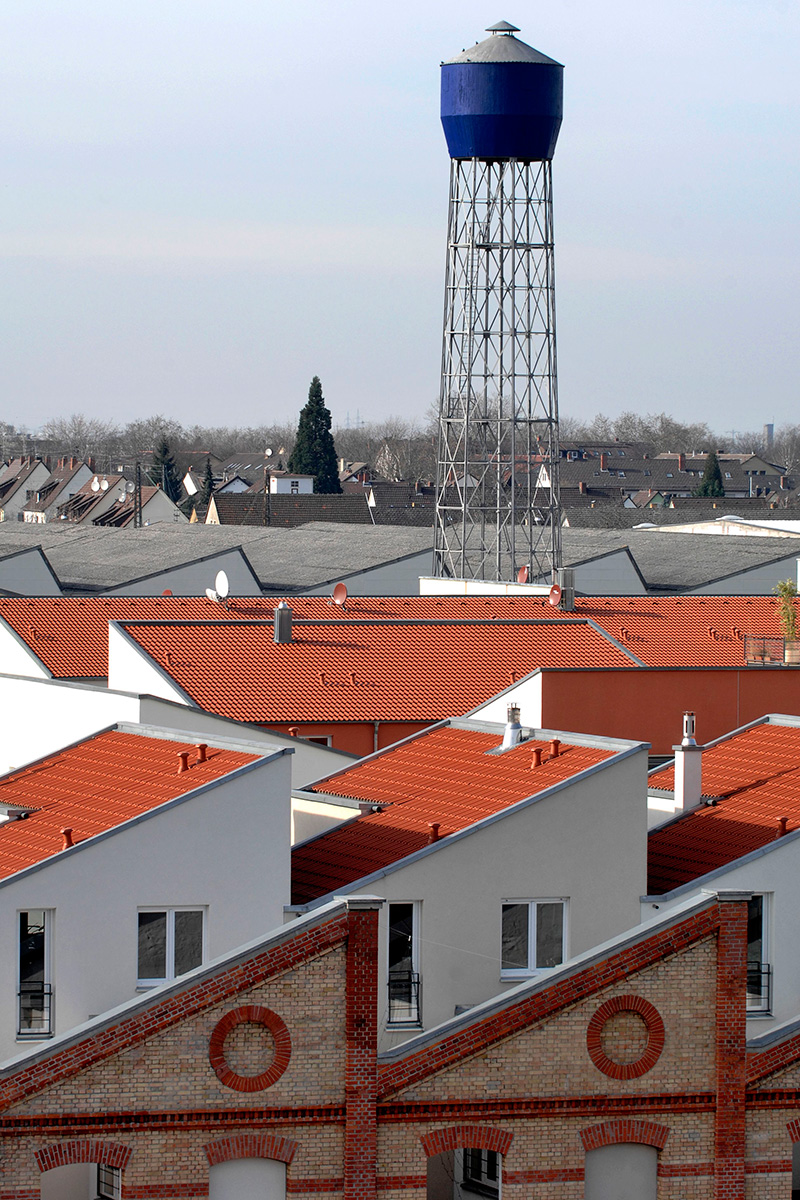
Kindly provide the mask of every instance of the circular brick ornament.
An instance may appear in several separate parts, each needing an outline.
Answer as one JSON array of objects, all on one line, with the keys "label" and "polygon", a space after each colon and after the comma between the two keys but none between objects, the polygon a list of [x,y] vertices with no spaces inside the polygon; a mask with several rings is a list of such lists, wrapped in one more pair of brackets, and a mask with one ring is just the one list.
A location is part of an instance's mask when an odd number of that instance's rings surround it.
[{"label": "circular brick ornament", "polygon": [[[211,1035],[209,1043],[209,1059],[213,1070],[223,1085],[236,1091],[247,1092],[263,1091],[273,1085],[284,1073],[289,1063],[291,1054],[291,1041],[287,1026],[277,1014],[262,1006],[252,1005],[238,1008],[227,1013],[219,1020]],[[240,1025],[245,1023],[263,1026],[271,1033],[274,1043],[274,1054],[270,1066],[258,1075],[241,1075],[230,1068],[224,1055],[224,1043],[229,1034]]]},{"label": "circular brick ornament", "polygon": [[[646,999],[632,995],[623,995],[611,999],[602,1004],[591,1017],[587,1030],[587,1050],[594,1065],[603,1073],[613,1079],[626,1080],[641,1077],[656,1064],[662,1052],[665,1041],[665,1030],[663,1021],[657,1009]],[[604,1026],[619,1013],[633,1013],[642,1019],[647,1031],[647,1044],[643,1052],[635,1061],[624,1063],[615,1062],[603,1051],[602,1038]]]}]

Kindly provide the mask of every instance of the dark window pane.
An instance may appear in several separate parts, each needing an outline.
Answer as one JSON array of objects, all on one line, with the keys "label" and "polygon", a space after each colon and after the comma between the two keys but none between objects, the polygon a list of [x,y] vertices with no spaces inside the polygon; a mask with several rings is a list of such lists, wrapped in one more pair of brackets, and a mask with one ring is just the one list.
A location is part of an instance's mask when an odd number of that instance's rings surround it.
[{"label": "dark window pane", "polygon": [[20,983],[45,981],[45,914],[43,910],[28,910],[20,912],[19,955]]},{"label": "dark window pane", "polygon": [[138,939],[138,978],[143,979],[166,979],[166,938],[167,918],[165,912],[151,912],[139,914]]},{"label": "dark window pane", "polygon": [[547,902],[536,904],[536,968],[547,968],[559,965],[563,960],[563,904],[559,902]]},{"label": "dark window pane", "polygon": [[528,970],[528,938],[529,904],[525,904],[503,904],[502,909],[502,970]]},{"label": "dark window pane", "polygon": [[203,911],[176,911],[174,915],[175,923],[175,976],[180,975],[202,964]]},{"label": "dark window pane", "polygon": [[413,904],[389,904],[389,972],[411,972],[413,968]]},{"label": "dark window pane", "polygon": [[763,896],[753,896],[748,902],[748,939],[747,956],[748,962],[762,963],[763,959]]}]

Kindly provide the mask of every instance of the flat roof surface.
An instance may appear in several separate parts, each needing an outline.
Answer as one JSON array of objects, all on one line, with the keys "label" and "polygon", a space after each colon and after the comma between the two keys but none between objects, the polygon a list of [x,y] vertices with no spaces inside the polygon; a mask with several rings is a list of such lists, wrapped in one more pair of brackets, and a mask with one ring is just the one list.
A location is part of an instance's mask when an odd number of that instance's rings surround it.
[{"label": "flat roof surface", "polygon": [[[55,855],[63,849],[62,829],[71,828],[75,845],[259,759],[259,755],[218,748],[208,743],[207,761],[200,764],[195,743],[146,736],[116,729],[100,733],[0,778],[0,807],[17,806],[32,810],[26,818],[0,822],[0,878],[7,877]],[[189,752],[189,770],[178,775],[179,752]]]},{"label": "flat roof surface", "polygon": [[[781,724],[777,718],[728,737],[702,751],[702,795],[719,798],[716,807],[699,807],[660,828],[653,829],[649,836],[648,867],[648,893],[661,894],[725,865],[775,840],[779,816],[789,818],[789,832],[800,827],[800,726]],[[672,792],[674,785],[673,764],[649,776],[648,786]]]},{"label": "flat roof surface", "polygon": [[[501,746],[503,729],[491,733],[449,725],[433,730],[314,784],[310,791],[386,805],[381,813],[368,813],[292,850],[292,901],[303,904],[390,865],[430,844],[430,822],[438,822],[440,839],[464,829],[614,756],[615,750],[561,743],[558,757],[551,757],[549,741],[530,739],[499,755],[487,753]],[[533,749],[542,749],[543,764],[532,771]]]}]

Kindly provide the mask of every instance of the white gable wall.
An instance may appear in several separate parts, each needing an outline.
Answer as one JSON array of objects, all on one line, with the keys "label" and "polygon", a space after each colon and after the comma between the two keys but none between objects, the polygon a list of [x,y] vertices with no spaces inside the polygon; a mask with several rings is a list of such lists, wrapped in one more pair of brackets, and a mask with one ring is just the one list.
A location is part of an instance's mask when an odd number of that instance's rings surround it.
[{"label": "white gable wall", "polygon": [[174,566],[144,578],[121,584],[102,593],[106,596],[159,596],[168,588],[174,596],[203,596],[207,588],[214,588],[216,574],[223,569],[228,577],[231,596],[261,596],[261,585],[238,547],[197,561]]},{"label": "white gable wall", "polygon": [[50,679],[50,673],[44,665],[27,645],[4,620],[0,617],[0,673],[26,676],[41,679]]},{"label": "white gable wall", "polygon": [[109,623],[108,686],[116,690],[158,696],[178,703],[195,707],[159,665],[127,635],[125,631],[114,622]]},{"label": "white gable wall", "polygon": [[39,546],[0,558],[0,589],[25,596],[59,596],[63,593]]},{"label": "white gable wall", "polygon": [[[159,809],[155,815],[65,852],[54,844],[53,855],[39,869],[0,885],[0,1061],[23,1051],[33,1043],[16,1041],[16,976],[18,911],[42,907],[53,912],[52,966],[57,1034],[136,995],[137,983],[137,911],[138,907],[206,906],[206,960],[225,953],[281,924],[283,905],[288,902],[290,875],[289,832],[290,755],[280,752],[277,757],[231,777],[184,802]],[[81,838],[80,823],[75,820],[74,838]]]}]

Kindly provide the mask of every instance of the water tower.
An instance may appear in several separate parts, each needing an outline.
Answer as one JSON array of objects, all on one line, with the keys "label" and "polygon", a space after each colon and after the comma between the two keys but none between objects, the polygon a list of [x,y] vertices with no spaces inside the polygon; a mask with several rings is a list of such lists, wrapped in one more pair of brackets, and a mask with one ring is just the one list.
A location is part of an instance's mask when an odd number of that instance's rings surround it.
[{"label": "water tower", "polygon": [[434,574],[465,579],[510,580],[516,577],[551,580],[561,561],[552,191],[551,163],[562,118],[562,66],[515,37],[518,29],[504,21],[488,28],[490,36],[441,66],[441,118],[451,159],[450,193],[438,447]]}]

